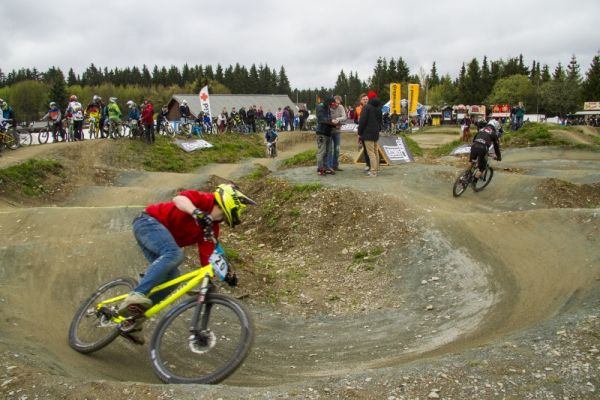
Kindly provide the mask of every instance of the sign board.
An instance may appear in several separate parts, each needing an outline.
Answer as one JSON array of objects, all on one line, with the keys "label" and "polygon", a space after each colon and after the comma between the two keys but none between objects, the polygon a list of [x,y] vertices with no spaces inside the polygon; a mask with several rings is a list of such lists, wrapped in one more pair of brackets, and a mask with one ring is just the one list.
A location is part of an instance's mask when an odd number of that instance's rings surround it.
[{"label": "sign board", "polygon": [[408,87],[408,110],[410,114],[413,114],[417,112],[417,105],[419,97],[419,84],[409,84]]},{"label": "sign board", "polygon": [[191,141],[177,140],[176,139],[175,144],[182,149],[187,152],[191,152],[200,149],[212,148],[213,146],[212,144],[204,140],[200,139],[198,140]]},{"label": "sign board", "polygon": [[492,117],[509,117],[511,108],[509,104],[501,104],[499,105],[493,105],[492,108]]},{"label": "sign board", "polygon": [[344,121],[340,128],[339,127],[340,132],[352,132],[356,133],[358,129],[358,124],[354,123],[355,122],[351,119],[346,119],[348,120]]},{"label": "sign board", "polygon": [[600,110],[600,102],[584,102],[584,111],[589,111]]},{"label": "sign board", "polygon": [[[471,146],[471,144],[462,144],[454,149],[450,154],[455,156],[468,155],[470,154]],[[488,149],[488,153],[492,155],[496,155],[493,149],[493,145]]]},{"label": "sign board", "polygon": [[[380,156],[380,164],[385,165],[414,162],[414,158],[403,138],[396,136],[380,136],[377,146]],[[355,163],[364,163],[364,148],[360,150],[358,157],[355,159]]]}]

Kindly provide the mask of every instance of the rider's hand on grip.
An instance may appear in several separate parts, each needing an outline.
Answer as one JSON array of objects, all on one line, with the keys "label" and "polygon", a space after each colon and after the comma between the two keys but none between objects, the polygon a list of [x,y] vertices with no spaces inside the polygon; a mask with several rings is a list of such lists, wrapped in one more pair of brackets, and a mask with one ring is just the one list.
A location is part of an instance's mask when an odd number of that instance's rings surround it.
[{"label": "rider's hand on grip", "polygon": [[195,209],[192,214],[198,224],[203,228],[204,236],[205,240],[213,243],[217,243],[213,230],[213,220],[210,214],[204,212],[198,209]]}]

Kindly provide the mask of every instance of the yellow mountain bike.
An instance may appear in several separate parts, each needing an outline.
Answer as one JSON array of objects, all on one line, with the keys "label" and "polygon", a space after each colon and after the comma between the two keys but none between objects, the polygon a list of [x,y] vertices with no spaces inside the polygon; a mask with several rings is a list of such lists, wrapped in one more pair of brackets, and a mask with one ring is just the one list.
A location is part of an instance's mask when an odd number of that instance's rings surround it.
[{"label": "yellow mountain bike", "polygon": [[152,335],[149,348],[153,370],[161,380],[167,383],[192,383],[211,384],[220,382],[233,373],[241,364],[249,352],[253,341],[254,329],[250,314],[244,305],[234,298],[216,292],[212,280],[216,275],[220,277],[233,276],[233,281],[226,279],[232,286],[238,282],[228,269],[227,262],[213,261],[209,264],[153,288],[148,296],[175,285],[181,285],[162,301],[146,310],[143,315],[128,317],[119,314],[118,305],[137,285],[136,280],[125,277],[112,280],[100,286],[77,310],[69,328],[69,345],[80,353],[91,353],[101,349],[121,335],[126,336],[139,322],[139,318],[148,319],[187,294],[191,296],[176,304],[158,323]]}]

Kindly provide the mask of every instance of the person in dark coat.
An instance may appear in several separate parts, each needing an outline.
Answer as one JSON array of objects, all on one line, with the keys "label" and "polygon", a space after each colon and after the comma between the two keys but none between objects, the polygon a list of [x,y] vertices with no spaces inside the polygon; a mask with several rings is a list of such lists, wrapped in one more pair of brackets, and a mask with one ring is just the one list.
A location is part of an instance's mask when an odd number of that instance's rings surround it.
[{"label": "person in dark coat", "polygon": [[376,177],[379,171],[379,153],[377,148],[377,144],[382,126],[383,115],[381,109],[381,102],[377,97],[377,93],[374,91],[369,91],[367,95],[369,99],[368,103],[364,106],[360,114],[358,126],[358,134],[366,149],[370,162],[370,170],[367,174],[367,176]]}]

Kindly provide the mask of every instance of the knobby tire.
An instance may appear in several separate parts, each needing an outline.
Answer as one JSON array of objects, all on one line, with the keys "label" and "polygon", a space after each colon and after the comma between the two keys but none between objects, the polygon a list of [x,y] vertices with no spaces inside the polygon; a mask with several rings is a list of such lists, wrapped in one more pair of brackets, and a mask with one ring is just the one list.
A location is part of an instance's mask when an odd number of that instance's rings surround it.
[{"label": "knobby tire", "polygon": [[[102,321],[100,317],[96,314],[96,305],[101,301],[123,294],[129,293],[137,286],[137,282],[133,279],[124,277],[115,279],[104,284],[97,288],[91,296],[85,301],[84,301],[75,314],[69,328],[69,346],[78,352],[87,354],[100,350],[109,344],[119,336],[120,332],[117,326],[107,323],[109,321]],[[103,327],[101,322],[105,322]]]},{"label": "knobby tire", "polygon": [[471,169],[467,169],[457,178],[453,186],[453,195],[454,197],[458,197],[462,195],[466,190],[471,182],[470,176],[471,172]]},{"label": "knobby tire", "polygon": [[474,191],[477,192],[481,191],[486,187],[488,186],[492,179],[494,174],[494,172],[493,168],[488,166],[480,178],[479,178],[474,186]]},{"label": "knobby tire", "polygon": [[193,347],[197,351],[202,351],[203,355],[192,351],[190,324],[197,305],[197,298],[190,299],[174,308],[158,323],[150,343],[150,353],[152,366],[157,376],[166,383],[181,383],[212,384],[220,382],[232,374],[242,363],[248,354],[252,344],[254,333],[251,317],[245,306],[233,298],[217,293],[211,293],[206,296],[204,310],[204,314],[199,319],[208,321],[207,325],[213,346]]}]

